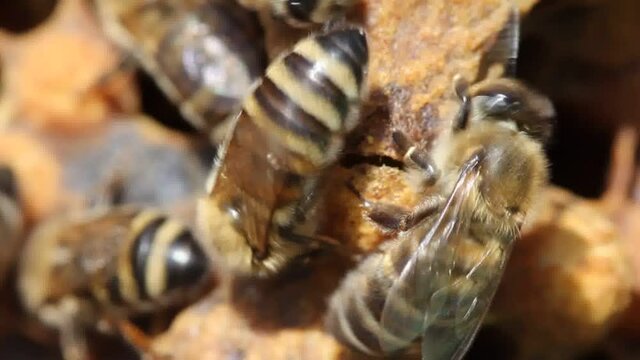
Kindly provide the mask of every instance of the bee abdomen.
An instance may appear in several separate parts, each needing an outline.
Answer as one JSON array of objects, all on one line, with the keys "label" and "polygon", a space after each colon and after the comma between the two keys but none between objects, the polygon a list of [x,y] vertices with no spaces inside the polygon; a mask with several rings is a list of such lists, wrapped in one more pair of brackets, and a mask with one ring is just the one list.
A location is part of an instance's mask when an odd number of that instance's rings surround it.
[{"label": "bee abdomen", "polygon": [[[162,37],[155,55],[160,69],[174,86],[181,103],[182,111],[186,111],[208,123],[203,125],[212,128],[227,115],[236,110],[252,83],[264,69],[265,55],[259,40],[259,31],[256,25],[257,20],[249,13],[234,3],[207,3],[193,10],[193,14],[181,17]],[[257,44],[252,47],[247,44]]]},{"label": "bee abdomen", "polygon": [[299,42],[290,53],[272,63],[268,68],[265,76],[254,92],[245,99],[244,109],[254,123],[264,132],[277,139],[284,148],[293,153],[304,158],[315,167],[320,168],[333,161],[342,147],[344,133],[352,129],[356,125],[357,111],[363,93],[362,84],[368,61],[368,53],[365,35],[361,29],[350,28],[312,36]]},{"label": "bee abdomen", "polygon": [[[386,245],[383,252],[371,254],[354,270],[349,273],[332,298],[329,307],[326,324],[329,331],[341,342],[355,349],[371,355],[381,355],[392,349],[402,349],[408,345],[407,340],[393,329],[386,328],[382,321],[383,308],[391,306],[389,315],[395,318],[401,318],[405,320],[408,327],[421,326],[423,318],[422,313],[412,303],[401,298],[396,298],[397,302],[392,304],[386,304],[388,292],[415,250],[417,245],[416,241],[400,241]],[[382,344],[386,345],[390,349],[383,349]]]},{"label": "bee abdomen", "polygon": [[107,281],[104,285],[107,295],[106,299],[111,305],[135,307],[147,303],[166,302],[168,298],[178,297],[180,292],[187,291],[201,283],[208,271],[208,260],[205,253],[189,230],[179,223],[161,215],[147,212],[141,212],[132,221],[128,241],[119,256],[117,270]]},{"label": "bee abdomen", "polygon": [[380,321],[382,310],[384,306],[387,291],[393,282],[393,278],[380,271],[376,270],[384,260],[384,254],[374,254],[363,263],[355,270],[350,273],[330,300],[326,321],[326,328],[341,342],[359,351],[372,355],[379,355],[383,354],[380,344],[381,340],[392,343],[397,341],[396,336],[384,328]]}]

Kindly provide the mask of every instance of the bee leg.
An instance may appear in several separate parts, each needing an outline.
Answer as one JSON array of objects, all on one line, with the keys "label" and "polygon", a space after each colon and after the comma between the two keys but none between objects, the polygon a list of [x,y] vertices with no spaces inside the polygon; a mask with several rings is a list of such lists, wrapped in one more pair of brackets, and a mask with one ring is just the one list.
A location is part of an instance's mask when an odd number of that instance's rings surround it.
[{"label": "bee leg", "polygon": [[382,228],[388,231],[404,231],[410,229],[424,219],[436,213],[444,201],[443,197],[439,195],[428,196],[419,204],[411,210],[392,204],[370,201],[362,197],[350,180],[346,185],[362,202],[367,214],[367,217]]},{"label": "bee leg", "polygon": [[424,179],[425,185],[430,186],[434,184],[440,176],[440,172],[435,163],[428,152],[413,145],[406,135],[399,131],[394,131],[392,134],[392,138],[395,145],[403,154],[403,163],[410,169],[420,171],[420,177]]},{"label": "bee leg", "polygon": [[118,75],[122,73],[132,72],[138,67],[138,63],[136,59],[130,54],[120,56],[113,68],[104,74],[99,77],[95,83],[96,87],[105,87],[113,81],[117,79]]},{"label": "bee leg", "polygon": [[327,248],[332,248],[337,247],[342,244],[335,239],[329,236],[314,234],[312,235],[300,234],[289,229],[283,229],[278,233],[284,238],[297,243],[303,244],[313,250],[317,250]]},{"label": "bee leg", "polygon": [[115,322],[115,326],[122,337],[128,342],[132,345],[140,352],[153,358],[153,353],[151,350],[151,338],[136,326],[130,322],[126,320],[118,320]]},{"label": "bee leg", "polygon": [[606,209],[612,213],[620,209],[621,205],[625,203],[629,197],[635,175],[636,167],[636,153],[638,146],[638,132],[634,127],[627,125],[618,130],[613,142],[610,157],[610,167],[608,171],[608,175],[606,188],[601,198]]},{"label": "bee leg", "polygon": [[77,90],[77,97],[82,98],[91,97],[96,91],[106,96],[110,107],[116,111],[126,113],[130,112],[138,107],[138,98],[128,96],[129,92],[126,89],[134,74],[133,70],[138,66],[136,60],[130,55],[122,55],[111,68],[105,69],[104,73],[93,79]]},{"label": "bee leg", "polygon": [[370,210],[367,215],[372,221],[384,228],[394,231],[405,231],[413,227],[426,218],[436,213],[445,199],[438,195],[426,197],[423,201],[411,210],[407,210],[398,206],[382,203],[369,203]]},{"label": "bee leg", "polygon": [[454,118],[453,123],[453,127],[454,131],[462,130],[467,126],[471,103],[469,93],[469,85],[466,79],[465,79],[460,75],[456,75],[453,80],[454,84],[454,92],[456,96],[457,96],[461,103],[460,108]]},{"label": "bee leg", "polygon": [[79,305],[75,298],[65,298],[60,302],[59,329],[60,344],[64,360],[84,360],[89,359],[89,352],[85,335],[85,331],[78,317],[80,312]]}]

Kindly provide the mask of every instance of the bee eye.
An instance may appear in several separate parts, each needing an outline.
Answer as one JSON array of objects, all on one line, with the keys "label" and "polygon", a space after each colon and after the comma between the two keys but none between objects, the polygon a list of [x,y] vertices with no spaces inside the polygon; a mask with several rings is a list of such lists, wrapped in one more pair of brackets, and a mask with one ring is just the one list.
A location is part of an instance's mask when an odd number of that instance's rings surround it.
[{"label": "bee eye", "polygon": [[240,217],[240,212],[237,208],[233,207],[229,207],[228,209],[227,207],[227,211],[230,216],[235,221],[239,221]]},{"label": "bee eye", "polygon": [[299,20],[308,20],[314,10],[316,4],[316,0],[288,0],[287,3],[288,9],[291,15]]},{"label": "bee eye", "polygon": [[242,212],[241,203],[238,199],[234,199],[226,205],[225,209],[227,213],[232,220],[232,221],[235,225],[239,225],[241,221],[242,216]]}]

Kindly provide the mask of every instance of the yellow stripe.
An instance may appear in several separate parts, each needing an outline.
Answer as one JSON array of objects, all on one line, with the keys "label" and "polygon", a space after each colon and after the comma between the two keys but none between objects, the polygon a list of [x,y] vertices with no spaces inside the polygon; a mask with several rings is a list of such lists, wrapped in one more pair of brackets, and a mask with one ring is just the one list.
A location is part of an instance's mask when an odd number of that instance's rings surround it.
[{"label": "yellow stripe", "polygon": [[151,299],[159,298],[166,289],[167,281],[168,277],[166,264],[168,251],[171,244],[185,229],[180,223],[173,221],[166,221],[158,230],[154,239],[152,248],[147,261],[145,272],[145,288]]},{"label": "yellow stripe", "polygon": [[312,38],[308,38],[296,44],[294,51],[314,63],[314,65],[323,70],[327,77],[331,79],[338,88],[340,88],[349,99],[360,99],[357,81],[348,65],[332,57]]},{"label": "yellow stripe", "polygon": [[[324,152],[317,147],[313,142],[307,141],[291,132],[277,126],[263,111],[252,94],[245,99],[244,108],[255,124],[264,132],[277,138],[284,148],[302,156],[317,167],[324,165],[328,159]],[[330,141],[333,139],[327,139]]]},{"label": "yellow stripe", "polygon": [[[333,104],[326,99],[302,85],[286,67],[281,59],[275,62],[267,69],[266,74],[287,97],[291,101],[329,128],[332,132],[339,132],[342,128],[340,116]],[[322,70],[317,72],[323,73]]]},{"label": "yellow stripe", "polygon": [[133,270],[131,266],[131,252],[133,243],[137,237],[148,225],[159,217],[159,213],[152,211],[143,211],[136,216],[132,221],[130,225],[129,238],[127,239],[126,246],[121,250],[119,259],[118,260],[118,274],[120,289],[123,299],[130,304],[136,304],[139,300],[139,295],[137,291],[136,281]]},{"label": "yellow stripe", "polygon": [[290,204],[278,208],[273,212],[272,219],[272,223],[276,224],[280,226],[285,226],[289,225],[293,222],[297,203]]},{"label": "yellow stripe", "polygon": [[351,300],[343,296],[353,292],[349,288],[349,292],[345,295],[344,291],[340,294],[342,299],[336,301],[338,307],[333,309],[334,313],[337,313],[338,326],[341,332],[349,343],[356,348],[362,352],[369,355],[375,356],[376,354],[363,343],[360,341],[353,331],[350,323],[346,315],[346,310],[345,305]]}]

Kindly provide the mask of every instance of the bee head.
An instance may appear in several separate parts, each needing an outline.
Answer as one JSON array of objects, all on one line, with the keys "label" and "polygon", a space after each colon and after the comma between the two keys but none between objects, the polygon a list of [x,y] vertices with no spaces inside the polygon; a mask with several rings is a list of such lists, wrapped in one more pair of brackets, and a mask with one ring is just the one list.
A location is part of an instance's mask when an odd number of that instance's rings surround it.
[{"label": "bee head", "polygon": [[513,125],[517,130],[525,133],[544,144],[550,138],[555,111],[553,106],[548,98],[530,89],[520,82],[514,79],[503,78],[482,84],[472,92],[471,106],[472,110],[472,122],[480,120],[503,121]]}]

